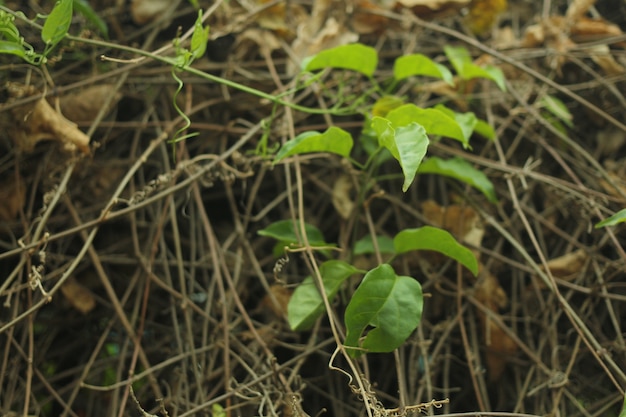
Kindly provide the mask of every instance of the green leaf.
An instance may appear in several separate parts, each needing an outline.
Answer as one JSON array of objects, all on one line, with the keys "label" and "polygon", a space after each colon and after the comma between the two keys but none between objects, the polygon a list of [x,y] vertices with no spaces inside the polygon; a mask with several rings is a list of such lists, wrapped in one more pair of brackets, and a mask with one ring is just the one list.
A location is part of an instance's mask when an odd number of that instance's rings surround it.
[{"label": "green leaf", "polygon": [[[257,232],[260,236],[270,237],[283,242],[301,244],[300,230],[298,225],[298,233],[296,233],[293,220],[282,220],[273,223],[261,230]],[[322,246],[327,244],[321,231],[316,227],[305,222],[305,230],[309,243],[316,246]]]},{"label": "green leaf", "polygon": [[[360,347],[366,351],[373,352],[390,352],[402,345],[419,324],[421,318],[423,303],[421,287],[418,281],[411,277],[405,276],[397,276],[391,265],[383,264],[368,272],[359,286],[354,293],[346,309],[345,316],[345,322],[347,331],[345,345],[349,347]],[[349,354],[354,357],[361,355],[363,350],[349,349]],[[359,340],[369,325],[373,328],[367,334],[360,345]]]},{"label": "green leaf", "polygon": [[295,138],[285,143],[281,148],[274,159],[274,164],[285,158],[292,155],[315,152],[327,152],[337,154],[346,157],[349,155],[353,146],[353,140],[350,134],[346,131],[340,128],[334,126],[329,128],[323,133],[312,131],[302,133]]},{"label": "green leaf", "polygon": [[4,40],[9,42],[20,45],[23,41],[17,28],[14,23],[14,16],[0,10],[0,40]]},{"label": "green leaf", "polygon": [[227,414],[224,409],[220,404],[216,403],[213,403],[211,407],[211,411],[212,417],[227,417]]},{"label": "green leaf", "polygon": [[[292,330],[306,330],[310,329],[318,318],[324,313],[325,309],[324,303],[321,295],[313,279],[309,276],[297,287],[290,299],[287,310],[288,316],[288,321]],[[324,290],[329,300],[332,301],[339,290],[342,283],[352,275],[360,271],[354,267],[342,261],[332,260],[323,263],[320,267],[320,272],[324,286]]]},{"label": "green leaf", "polygon": [[608,226],[613,226],[620,223],[626,222],[626,209],[623,209],[611,216],[599,222],[594,226],[596,229]]},{"label": "green leaf", "polygon": [[379,144],[389,150],[394,157],[400,164],[404,176],[403,191],[406,192],[413,181],[424,156],[425,156],[429,143],[428,137],[423,126],[413,122],[405,126],[399,126],[394,128],[389,120],[375,116],[372,120],[372,127],[378,136]]},{"label": "green leaf", "polygon": [[461,142],[465,148],[469,147],[468,138],[464,135],[463,131],[454,118],[435,108],[422,109],[412,104],[407,104],[389,111],[386,117],[395,126],[405,126],[413,122],[422,125],[428,134],[444,136],[452,138]]},{"label": "green leaf", "polygon": [[412,54],[399,57],[394,63],[394,76],[398,81],[413,76],[429,76],[444,80],[447,84],[453,85],[453,77],[450,71],[443,65],[436,63],[426,56],[422,54]]},{"label": "green leaf", "polygon": [[481,119],[477,119],[476,125],[473,132],[489,140],[495,140],[496,136],[495,131],[492,126],[485,121]]},{"label": "green leaf", "polygon": [[23,47],[16,43],[8,41],[0,41],[0,54],[10,54],[18,56],[24,59],[27,58]]},{"label": "green leaf", "polygon": [[540,102],[547,110],[571,128],[573,127],[573,116],[569,111],[566,105],[559,99],[553,96],[549,95],[545,95]]},{"label": "green leaf", "polygon": [[386,117],[389,112],[390,111],[399,107],[405,104],[404,100],[398,96],[385,95],[377,100],[374,104],[372,108],[372,116]]},{"label": "green leaf", "polygon": [[76,11],[85,17],[98,31],[101,34],[108,39],[108,28],[105,21],[95,12],[87,0],[73,0],[73,7]]},{"label": "green leaf", "polygon": [[[373,240],[371,235],[368,234],[354,244],[353,253],[355,255],[373,254],[375,251]],[[380,252],[388,254],[394,254],[395,252],[394,244],[392,239],[386,236],[376,236],[376,238]]]},{"label": "green leaf", "polygon": [[42,40],[50,47],[54,46],[64,38],[68,31],[72,20],[73,4],[73,0],[59,0],[54,7],[44,23],[41,35]]},{"label": "green leaf", "polygon": [[209,27],[204,27],[202,20],[202,10],[198,10],[198,16],[195,22],[194,27],[194,31],[192,35],[191,42],[190,46],[193,59],[201,58],[205,53],[209,36]]},{"label": "green leaf", "polygon": [[402,230],[394,238],[395,251],[399,254],[415,250],[427,250],[439,252],[457,261],[463,265],[475,275],[478,273],[478,263],[476,258],[470,250],[457,242],[455,238],[448,232],[439,228],[428,226],[424,226],[420,228]]},{"label": "green leaf", "polygon": [[442,104],[435,105],[435,109],[440,111],[456,121],[458,125],[461,129],[465,143],[469,144],[469,141],[477,123],[478,119],[473,112],[462,113],[456,112],[450,109]]},{"label": "green leaf", "polygon": [[491,203],[496,203],[497,199],[493,184],[484,173],[478,170],[465,160],[459,157],[444,160],[437,157],[432,157],[423,162],[419,168],[419,173],[428,173],[442,175],[457,179],[466,183],[482,192]]},{"label": "green leaf", "polygon": [[495,82],[502,91],[506,91],[506,88],[504,76],[502,72],[499,68],[492,66],[481,67],[473,63],[469,52],[464,47],[453,47],[448,45],[444,47],[445,53],[457,73],[462,79],[467,80],[475,78],[482,78],[489,79]]},{"label": "green leaf", "polygon": [[338,68],[352,70],[363,74],[369,77],[372,77],[377,66],[378,60],[377,52],[374,48],[357,43],[340,46],[322,51],[315,55],[304,60],[302,64],[304,71],[314,71],[329,68]]}]

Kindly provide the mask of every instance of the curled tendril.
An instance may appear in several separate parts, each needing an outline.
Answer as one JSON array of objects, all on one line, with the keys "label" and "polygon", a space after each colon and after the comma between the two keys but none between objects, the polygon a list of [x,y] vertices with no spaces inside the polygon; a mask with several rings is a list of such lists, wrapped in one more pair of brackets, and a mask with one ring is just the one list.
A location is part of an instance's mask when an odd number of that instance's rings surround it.
[{"label": "curled tendril", "polygon": [[[173,145],[178,142],[198,135],[198,133],[193,133],[185,135],[181,134],[191,126],[191,121],[190,119],[177,104],[177,99],[184,86],[182,79],[177,75],[177,71],[179,67],[173,65],[171,73],[173,78],[177,83],[177,88],[174,94],[173,101],[173,105],[176,111],[183,120],[184,124],[181,128],[176,131],[172,140]],[[175,156],[175,146],[173,146],[174,158]]]}]

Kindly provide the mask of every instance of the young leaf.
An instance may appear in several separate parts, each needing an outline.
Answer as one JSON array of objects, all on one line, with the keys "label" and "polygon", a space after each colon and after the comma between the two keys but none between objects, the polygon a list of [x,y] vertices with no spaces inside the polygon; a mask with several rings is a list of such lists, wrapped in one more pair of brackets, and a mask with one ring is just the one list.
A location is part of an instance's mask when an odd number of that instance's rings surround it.
[{"label": "young leaf", "polygon": [[443,65],[436,63],[426,56],[421,54],[412,54],[399,57],[394,63],[394,76],[398,81],[413,76],[429,76],[441,79],[452,86],[453,82],[453,77],[450,71]]},{"label": "young leaf", "polygon": [[481,119],[477,119],[476,125],[473,132],[489,140],[495,140],[496,136],[495,131],[492,126],[485,121]]},{"label": "young leaf", "polygon": [[405,126],[399,126],[394,128],[389,120],[375,116],[372,120],[372,127],[378,136],[380,145],[388,149],[394,157],[400,164],[404,176],[403,191],[406,192],[413,181],[424,156],[425,156],[429,143],[428,137],[423,126],[413,122]]},{"label": "young leaf", "polygon": [[[322,315],[325,310],[323,299],[313,279],[309,276],[297,287],[290,299],[287,310],[288,316],[288,321],[292,330],[306,330],[310,329],[317,319]],[[360,271],[354,267],[342,261],[332,260],[323,263],[320,267],[320,272],[324,286],[324,290],[329,300],[332,301],[340,288],[341,284],[352,275]]]},{"label": "young leaf", "polygon": [[389,111],[393,110],[405,104],[403,99],[399,97],[395,96],[386,95],[377,100],[374,104],[372,108],[372,116],[386,117]]},{"label": "young leaf", "polygon": [[15,17],[1,10],[0,11],[0,40],[4,40],[9,42],[20,45],[23,41],[20,35],[19,31],[13,22],[14,22]]},{"label": "young leaf", "polygon": [[[346,309],[345,316],[345,322],[347,331],[345,345],[349,347],[361,348],[370,352],[390,352],[399,347],[417,327],[421,318],[423,303],[421,287],[418,281],[411,277],[405,276],[397,276],[391,265],[383,264],[368,272],[359,286],[354,293]],[[349,355],[356,357],[362,354],[363,350],[349,349]],[[367,334],[360,345],[359,340],[368,326],[374,327]]]},{"label": "young leaf", "polygon": [[453,47],[448,45],[444,47],[445,53],[457,73],[462,79],[469,80],[475,78],[482,78],[489,79],[495,82],[502,91],[506,91],[506,88],[504,76],[502,72],[499,68],[492,66],[481,67],[473,63],[469,52],[464,47]]},{"label": "young leaf", "polygon": [[545,95],[540,101],[543,106],[551,113],[566,124],[569,128],[573,128],[573,116],[569,111],[566,105],[559,99],[553,96],[549,95]]},{"label": "young leaf", "polygon": [[429,173],[447,176],[464,182],[482,192],[491,203],[496,203],[497,199],[493,184],[484,173],[478,170],[465,160],[459,157],[444,160],[437,157],[432,157],[422,163],[419,169],[419,173]]},{"label": "young leaf", "polygon": [[611,216],[597,223],[594,227],[597,229],[603,227],[609,226],[613,226],[620,223],[626,222],[626,209],[623,209]]},{"label": "young leaf", "polygon": [[626,417],[626,397],[625,395],[621,413],[620,411],[619,417]]},{"label": "young leaf", "polygon": [[[355,242],[353,250],[353,254],[356,255],[372,254],[376,252],[375,251],[372,236],[368,234],[361,239]],[[386,236],[376,236],[378,247],[381,253],[394,254],[395,252],[394,244],[392,239]]]},{"label": "young leaf", "polygon": [[314,71],[329,68],[339,68],[351,70],[362,73],[368,77],[372,77],[377,66],[378,58],[376,50],[374,48],[360,44],[348,44],[329,49],[322,51],[315,55],[304,60],[302,66],[304,71]]},{"label": "young leaf", "polygon": [[346,131],[337,127],[332,126],[323,133],[312,131],[305,132],[299,135],[295,138],[285,143],[279,151],[274,160],[274,164],[285,158],[292,155],[315,152],[327,152],[337,154],[346,157],[349,155],[353,146],[353,140],[350,134]]},{"label": "young leaf", "polygon": [[204,27],[202,20],[202,10],[198,10],[198,16],[194,25],[194,31],[192,35],[190,49],[191,47],[192,59],[196,59],[202,57],[206,50],[208,39],[209,31],[209,27]]},{"label": "young leaf", "polygon": [[424,226],[420,228],[402,230],[394,238],[395,251],[399,254],[415,250],[429,250],[439,252],[457,261],[463,265],[475,275],[478,273],[478,263],[473,253],[467,248],[458,243],[454,237],[448,232],[439,228],[428,226]]},{"label": "young leaf", "polygon": [[73,7],[76,11],[85,17],[104,37],[108,39],[108,28],[105,21],[95,12],[87,0],[73,0]]},{"label": "young leaf", "polygon": [[435,105],[435,109],[440,111],[444,113],[448,116],[456,121],[458,125],[461,129],[465,142],[469,144],[469,140],[474,130],[478,120],[473,112],[462,113],[456,112],[450,109],[442,104]]},{"label": "young leaf", "polygon": [[[271,237],[282,242],[299,244],[302,243],[300,236],[300,229],[297,234],[294,227],[294,221],[290,220],[282,220],[273,223],[264,229],[258,231],[257,233],[261,236]],[[305,222],[305,231],[310,244],[318,246],[326,245],[322,232],[316,227]]]},{"label": "young leaf", "polygon": [[413,104],[406,104],[390,111],[386,117],[394,126],[405,126],[413,122],[422,125],[428,134],[444,136],[452,138],[461,142],[465,148],[469,147],[468,138],[464,135],[463,131],[455,119],[441,111],[433,108],[423,109],[418,107]]},{"label": "young leaf", "polygon": [[58,0],[45,22],[40,36],[49,48],[55,45],[63,39],[67,33],[71,24],[73,9],[73,0]]},{"label": "young leaf", "polygon": [[10,54],[18,56],[26,60],[26,55],[24,49],[19,44],[12,42],[4,41],[0,40],[0,54]]}]

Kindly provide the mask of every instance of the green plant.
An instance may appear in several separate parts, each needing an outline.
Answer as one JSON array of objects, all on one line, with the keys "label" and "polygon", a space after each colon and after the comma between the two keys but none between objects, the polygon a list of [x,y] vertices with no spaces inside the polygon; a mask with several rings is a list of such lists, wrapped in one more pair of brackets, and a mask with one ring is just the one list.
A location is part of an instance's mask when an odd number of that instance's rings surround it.
[{"label": "green plant", "polygon": [[[379,101],[368,104],[369,94],[361,94],[353,103],[342,99],[329,109],[316,109],[296,105],[283,98],[292,91],[275,96],[193,68],[191,63],[205,52],[208,35],[200,10],[188,49],[180,38],[174,40],[175,56],[167,57],[136,49],[91,39],[79,39],[68,35],[73,7],[72,0],[59,0],[40,31],[47,48],[39,55],[21,38],[14,21],[16,15],[3,11],[0,15],[0,53],[17,55],[31,64],[42,64],[53,48],[65,38],[122,50],[157,60],[170,66],[179,91],[183,84],[177,74],[182,70],[201,77],[307,113],[353,114],[359,110],[366,110],[366,119],[357,145],[366,152],[366,161],[359,161],[351,156],[355,141],[350,133],[338,127],[331,127],[323,132],[305,132],[284,144],[273,158],[275,164],[292,156],[312,152],[327,152],[347,158],[363,175],[359,199],[362,204],[381,163],[392,157],[400,164],[403,179],[402,190],[407,191],[419,172],[439,174],[461,180],[479,190],[491,201],[496,201],[494,188],[486,176],[462,159],[445,160],[433,157],[423,162],[432,137],[444,136],[460,142],[464,148],[470,148],[470,138],[475,132],[492,140],[495,134],[486,123],[477,119],[473,113],[458,113],[442,105],[424,109],[393,95],[394,86],[412,76],[436,77],[452,85],[454,78],[447,68],[422,55],[412,55],[399,58],[394,65],[394,80],[383,89],[373,78],[379,57],[374,49],[360,44],[347,45],[323,52],[304,62],[304,72],[338,68],[360,73],[370,81],[372,87],[367,91],[380,95]],[[419,324],[423,302],[421,286],[415,278],[396,274],[391,264],[394,258],[416,250],[436,251],[454,259],[474,274],[478,273],[478,264],[473,254],[442,229],[426,226],[399,231],[391,242],[382,237],[371,235],[357,245],[360,253],[375,253],[381,257],[381,263],[367,272],[342,261],[329,260],[321,264],[319,276],[308,277],[296,290],[289,305],[289,322],[294,329],[304,329],[311,326],[325,312],[330,314],[328,301],[337,295],[345,281],[353,275],[362,275],[363,279],[346,307],[345,321],[347,332],[344,343],[350,356],[356,357],[366,352],[390,352],[402,345]],[[300,219],[300,224],[287,219],[273,224],[259,233],[277,239],[279,248],[294,244],[317,249],[330,258],[330,246],[320,232]],[[472,63],[467,52],[458,48],[447,48],[446,53],[460,80],[467,80],[477,77],[488,78],[504,89],[504,80],[497,68],[480,67]],[[174,140],[180,140],[191,136],[180,136],[189,125],[188,117],[177,107],[186,124],[175,133]],[[314,74],[294,88],[301,89],[320,80],[319,74]],[[382,261],[382,252],[389,257]]]},{"label": "green plant", "polygon": [[[14,55],[33,65],[45,64],[49,55],[54,49],[68,34],[74,10],[81,14],[104,36],[108,37],[108,29],[105,22],[94,12],[86,0],[58,0],[48,16],[37,15],[35,19],[45,18],[43,26],[27,20],[22,12],[14,12],[0,5],[0,54]],[[40,30],[41,38],[45,45],[44,51],[40,53],[35,51],[33,47],[24,40],[14,22],[16,17],[26,21],[36,28]]]},{"label": "green plant", "polygon": [[618,212],[607,218],[599,222],[594,226],[596,229],[604,227],[617,225],[617,224],[621,223],[626,222],[626,209],[623,209]]},{"label": "green plant", "polygon": [[[432,173],[460,180],[482,192],[491,203],[497,201],[493,185],[486,176],[462,158],[443,159],[435,157],[424,160],[431,137],[445,136],[461,143],[464,148],[470,148],[470,138],[475,132],[493,140],[494,132],[485,122],[479,121],[473,113],[458,113],[442,105],[431,108],[421,108],[389,93],[400,81],[412,76],[427,76],[439,78],[450,84],[454,82],[452,74],[446,67],[418,54],[397,58],[394,67],[394,79],[387,90],[382,90],[372,79],[378,60],[375,49],[359,44],[352,44],[324,51],[304,61],[303,68],[305,72],[336,68],[357,72],[369,79],[382,97],[371,106],[371,112],[367,114],[361,137],[356,143],[350,133],[333,125],[323,132],[307,131],[284,144],[274,157],[274,165],[295,155],[313,152],[332,153],[348,159],[352,165],[363,172],[361,204],[378,165],[391,157],[399,163],[403,177],[402,191],[407,191],[418,173]],[[346,338],[344,343],[350,356],[358,356],[365,352],[390,352],[401,346],[420,323],[423,300],[419,282],[411,277],[397,275],[390,263],[397,256],[417,250],[426,250],[439,252],[457,261],[476,275],[478,271],[477,261],[471,251],[458,243],[447,231],[428,226],[422,228],[402,230],[391,241],[379,236],[370,236],[354,245],[362,253],[384,253],[389,257],[370,271],[360,270],[343,261],[332,260],[322,263],[319,268],[320,282],[309,276],[295,290],[288,307],[288,320],[293,330],[306,330],[325,312],[324,297],[332,301],[345,281],[353,275],[362,275],[363,279],[349,300],[345,313]],[[480,67],[472,63],[466,50],[462,48],[446,48],[446,52],[461,81],[479,77],[490,79],[504,90],[504,80],[501,71],[494,67]],[[312,226],[305,224],[302,229],[309,239],[304,239],[296,233],[293,221],[280,221],[258,233],[268,236],[280,226],[284,229],[281,240],[292,244],[307,241],[313,247],[325,240],[317,232],[308,236]],[[367,150],[368,158],[363,164],[351,157],[355,145]]]}]

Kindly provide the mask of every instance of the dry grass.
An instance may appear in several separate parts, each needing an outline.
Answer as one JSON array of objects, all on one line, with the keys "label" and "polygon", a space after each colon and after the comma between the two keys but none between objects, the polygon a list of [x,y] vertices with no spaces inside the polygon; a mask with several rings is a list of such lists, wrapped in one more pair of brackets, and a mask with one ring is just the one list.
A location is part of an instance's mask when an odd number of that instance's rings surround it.
[{"label": "dry grass", "polygon": [[[427,294],[422,325],[396,355],[369,355],[359,366],[366,394],[350,386],[347,376],[327,366],[336,346],[326,319],[309,332],[293,333],[284,320],[284,297],[323,257],[294,252],[278,269],[272,241],[256,234],[273,221],[304,217],[344,250],[335,256],[350,261],[353,242],[368,232],[364,210],[343,220],[332,205],[333,184],[340,175],[357,175],[336,157],[317,155],[275,166],[253,152],[265,132],[272,146],[304,130],[322,130],[331,123],[358,133],[362,117],[315,116],[278,107],[268,131],[264,129],[273,106],[247,94],[183,74],[185,87],[178,100],[199,136],[177,144],[175,161],[168,141],[182,122],[171,107],[175,88],[168,66],[149,62],[126,64],[102,63],[92,57],[119,53],[76,45],[47,70],[58,90],[47,90],[54,106],[54,96],[105,83],[114,112],[101,111],[79,126],[98,144],[90,156],[71,157],[52,142],[39,143],[33,152],[19,152],[9,136],[11,109],[24,102],[14,101],[1,107],[0,174],[7,202],[24,195],[13,219],[0,222],[0,343],[0,410],[3,415],[118,416],[139,414],[129,389],[131,381],[144,413],[166,412],[172,417],[213,414],[235,416],[312,416],[322,412],[335,417],[365,415],[364,398],[379,415],[402,415],[413,405],[448,399],[424,410],[429,414],[596,416],[615,415],[620,410],[626,379],[626,348],[622,323],[626,318],[624,228],[593,229],[593,223],[624,207],[625,177],[608,168],[624,166],[624,75],[601,76],[583,49],[573,51],[560,76],[547,66],[553,52],[546,48],[500,50],[493,59],[504,69],[509,82],[507,94],[485,81],[458,101],[497,129],[497,142],[474,138],[471,152],[442,140],[429,148],[431,155],[464,157],[489,176],[496,186],[499,204],[488,204],[474,191],[436,177],[424,176],[404,195],[397,178],[377,182],[384,194],[368,206],[376,232],[389,236],[427,222],[420,206],[427,200],[473,208],[487,231],[478,252],[485,270],[495,277],[508,302],[494,309],[488,305],[495,296],[478,294],[488,273],[470,281],[451,262],[436,264],[425,259],[402,259],[393,264],[398,272],[418,278]],[[396,56],[416,51],[441,59],[443,45],[465,40],[451,19],[436,23],[417,22],[404,15],[393,15],[388,33],[362,40],[377,46],[389,65]],[[201,60],[196,67],[272,94],[288,85],[286,50],[267,54],[241,42],[224,63]],[[122,12],[108,16],[119,42],[138,43],[150,51],[172,37],[155,26],[133,27]],[[559,132],[536,104],[546,93],[561,97],[574,116],[574,128]],[[333,74],[325,78],[327,92],[308,89],[285,99],[318,109],[333,106]],[[18,65],[4,67],[3,80],[44,86],[43,73]],[[408,86],[402,92],[419,105],[433,105],[448,98]],[[574,269],[561,274],[546,266],[549,260],[578,252]],[[525,25],[541,8],[536,9],[505,15],[515,24]],[[228,30],[228,14],[215,14],[215,31]],[[339,318],[351,291],[348,287],[334,307]],[[181,2],[178,16],[196,16],[192,9]],[[381,64],[377,78],[389,78],[390,67]],[[398,174],[397,166],[390,163],[379,174]],[[474,53],[490,45],[473,40]],[[342,358],[333,365],[351,372]],[[363,80],[353,80],[355,92],[361,91]],[[533,70],[549,79],[533,77]]]}]

